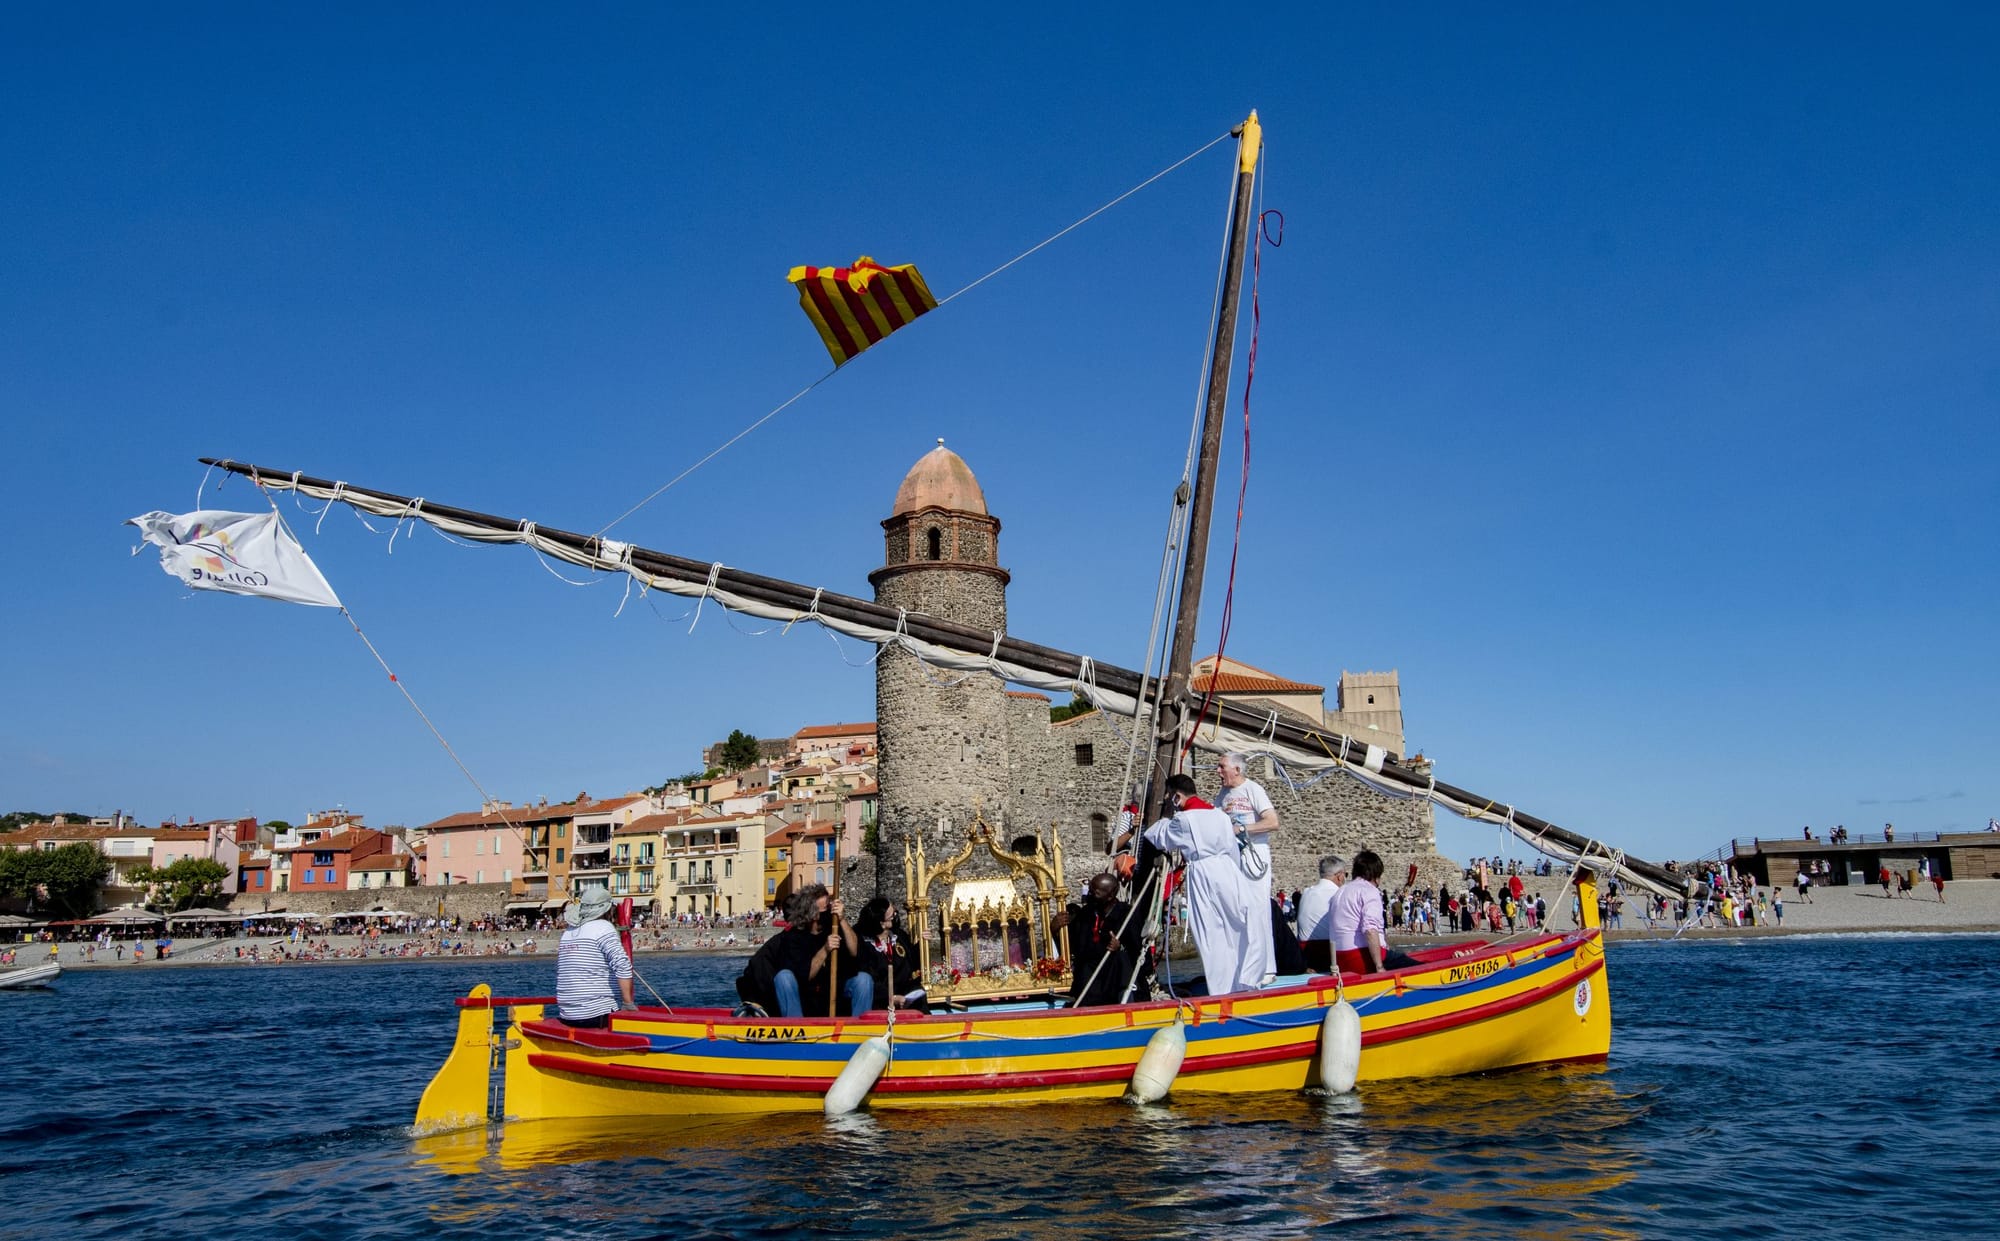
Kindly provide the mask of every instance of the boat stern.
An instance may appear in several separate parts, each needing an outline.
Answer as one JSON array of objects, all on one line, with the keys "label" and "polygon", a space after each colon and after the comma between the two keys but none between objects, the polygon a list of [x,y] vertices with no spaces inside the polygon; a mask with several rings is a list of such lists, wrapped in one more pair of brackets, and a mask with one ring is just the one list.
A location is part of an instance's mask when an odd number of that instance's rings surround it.
[{"label": "boat stern", "polygon": [[456,1033],[447,1059],[424,1090],[415,1119],[419,1131],[438,1132],[486,1124],[488,1119],[494,1041],[491,987],[483,983],[475,986],[466,998],[460,1001]]}]

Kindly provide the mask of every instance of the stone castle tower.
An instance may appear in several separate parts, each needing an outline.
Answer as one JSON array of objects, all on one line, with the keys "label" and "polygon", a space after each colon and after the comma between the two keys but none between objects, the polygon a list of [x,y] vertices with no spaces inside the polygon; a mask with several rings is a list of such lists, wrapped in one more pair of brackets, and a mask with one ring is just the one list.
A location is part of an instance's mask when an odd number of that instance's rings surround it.
[{"label": "stone castle tower", "polygon": [[[903,844],[922,839],[933,863],[957,849],[976,810],[1015,847],[1033,847],[1024,837],[1054,829],[1061,841],[1071,892],[1104,864],[1103,853],[1118,808],[1131,726],[1116,727],[1097,712],[1052,724],[1047,696],[1014,692],[990,673],[956,673],[926,667],[903,651],[885,648],[876,664],[879,797],[874,889],[900,899],[904,891]],[[885,563],[870,575],[877,602],[993,631],[1005,632],[1008,573],[997,564],[999,521],[988,512],[982,489],[964,461],[940,442],[907,472],[885,521]],[[1374,848],[1390,866],[1389,883],[1399,886],[1407,864],[1415,864],[1427,882],[1456,875],[1456,867],[1436,854],[1433,816],[1427,802],[1389,798],[1349,778],[1333,776],[1291,787],[1261,760],[1251,770],[1271,795],[1281,815],[1273,878],[1288,889],[1313,883],[1319,854]],[[1393,673],[1379,682],[1347,674],[1341,683],[1342,703],[1359,717],[1348,726],[1391,722],[1400,744],[1401,704]],[[1206,790],[1214,782],[1210,770],[1193,771]]]},{"label": "stone castle tower", "polygon": [[[927,668],[902,650],[884,649],[877,662],[879,890],[902,897],[903,843],[922,837],[934,861],[948,834],[955,847],[975,807],[997,826],[1004,820],[1007,764],[1007,696],[1004,683],[987,673],[955,674]],[[940,441],[907,472],[885,522],[885,564],[870,575],[877,603],[1005,633],[1007,571],[998,565],[999,521],[988,512],[980,486],[965,462]]]}]

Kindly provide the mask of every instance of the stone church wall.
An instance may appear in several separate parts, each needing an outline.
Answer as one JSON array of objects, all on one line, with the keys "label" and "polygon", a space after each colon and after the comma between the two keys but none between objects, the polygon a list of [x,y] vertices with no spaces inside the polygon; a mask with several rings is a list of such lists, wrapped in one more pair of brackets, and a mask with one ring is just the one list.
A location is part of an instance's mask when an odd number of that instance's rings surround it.
[{"label": "stone church wall", "polygon": [[[1094,839],[1092,814],[1105,814],[1114,832],[1133,724],[1095,713],[1050,725],[1046,704],[1032,699],[1009,699],[1010,831],[1024,832],[1058,824],[1072,889],[1101,868],[1102,845]],[[1304,788],[1293,789],[1271,771],[1267,760],[1252,759],[1250,775],[1269,792],[1282,824],[1273,844],[1273,881],[1287,890],[1308,886],[1317,879],[1318,858],[1330,852],[1350,859],[1362,848],[1372,849],[1385,859],[1385,887],[1400,887],[1410,864],[1417,864],[1422,882],[1457,878],[1458,866],[1436,853],[1434,810],[1426,801],[1390,797],[1340,772],[1331,773]],[[1204,756],[1192,772],[1203,794],[1212,797],[1218,787],[1211,758]],[[1147,756],[1141,755],[1137,770],[1143,774]]]}]

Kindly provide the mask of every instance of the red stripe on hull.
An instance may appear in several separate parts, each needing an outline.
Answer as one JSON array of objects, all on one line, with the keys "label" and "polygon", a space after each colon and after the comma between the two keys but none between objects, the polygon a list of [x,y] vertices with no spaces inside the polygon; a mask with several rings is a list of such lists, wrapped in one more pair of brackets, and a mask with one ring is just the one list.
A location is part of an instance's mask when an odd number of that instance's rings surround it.
[{"label": "red stripe on hull", "polygon": [[1372,1032],[1364,1032],[1362,1047],[1366,1048],[1450,1030],[1484,1021],[1529,1007],[1601,971],[1604,963],[1601,957],[1587,966],[1527,992],[1460,1011]]},{"label": "red stripe on hull", "polygon": [[[527,1058],[532,1067],[582,1076],[645,1084],[731,1092],[822,1093],[832,1085],[833,1077],[770,1076],[651,1068],[535,1052]],[[874,1087],[877,1094],[942,1094],[1033,1089],[1126,1081],[1135,1069],[1130,1063],[1066,1069],[884,1078]],[[1379,1047],[1412,1038],[1459,1029],[1529,1008],[1602,971],[1605,962],[1601,959],[1526,992],[1461,1011],[1363,1034],[1363,1048]],[[1317,1029],[1306,1038],[1272,1046],[1188,1057],[1181,1070],[1185,1074],[1214,1072],[1307,1058],[1318,1051]],[[1605,1054],[1537,1062],[1546,1066],[1605,1062]],[[637,1036],[597,1034],[598,1038],[620,1040]],[[565,1031],[570,1036],[596,1034],[592,1031]],[[585,1038],[569,1037],[567,1041],[585,1043]]]},{"label": "red stripe on hull", "polygon": [[678,1086],[719,1090],[782,1093],[823,1093],[832,1085],[833,1077],[818,1079],[696,1072],[681,1070],[657,1069],[613,1063],[583,1060],[552,1054],[531,1054],[527,1059],[533,1067],[577,1075],[648,1084]]},{"label": "red stripe on hull", "polygon": [[899,1078],[883,1077],[874,1088],[875,1093],[949,1093],[982,1090],[1023,1089],[1129,1080],[1135,1066],[1116,1064],[1074,1069]]}]

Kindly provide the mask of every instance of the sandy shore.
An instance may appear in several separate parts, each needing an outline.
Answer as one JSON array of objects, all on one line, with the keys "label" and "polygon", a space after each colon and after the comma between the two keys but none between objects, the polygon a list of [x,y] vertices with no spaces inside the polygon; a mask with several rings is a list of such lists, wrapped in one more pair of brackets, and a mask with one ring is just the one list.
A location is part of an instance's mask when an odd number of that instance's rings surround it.
[{"label": "sandy shore", "polygon": [[[1809,903],[1787,892],[1782,923],[1755,927],[1692,928],[1681,934],[1691,938],[1864,933],[2000,932],[2000,879],[1948,882],[1942,903],[1928,886],[1908,897],[1884,896],[1877,886],[1815,889]],[[264,961],[259,964],[364,964],[397,961],[464,962],[477,959],[501,960],[553,954],[558,933],[538,933],[532,953],[518,946],[525,936],[464,936],[464,952],[439,952],[433,939],[384,939],[377,945],[356,936],[323,937],[336,954],[314,961]],[[742,928],[720,932],[673,929],[660,933],[640,932],[638,947],[640,960],[690,952],[748,955],[771,933],[769,928]],[[143,968],[253,963],[238,959],[237,949],[256,945],[267,959],[290,944],[281,938],[216,939],[176,938],[172,957],[164,962],[153,960],[149,949]],[[124,959],[102,948],[87,962],[83,944],[60,944],[58,959],[66,969],[134,968],[130,937],[126,937]],[[1606,932],[1611,940],[1664,939],[1677,934],[1670,922],[1648,929],[1644,919],[1627,912],[1623,927]],[[49,959],[47,944],[7,944],[17,952],[16,965],[39,964]],[[379,954],[376,948],[403,943],[426,950],[419,955]],[[1445,940],[1398,935],[1393,942],[1420,944]],[[336,955],[367,947],[368,956]],[[518,945],[512,953],[501,951],[510,938]],[[733,933],[736,943],[723,942]]]},{"label": "sandy shore", "polygon": [[[1740,928],[1690,929],[1686,936],[1728,936],[1793,934],[1927,932],[2000,932],[2000,880],[1947,881],[1942,902],[1928,884],[1906,897],[1884,896],[1879,886],[1815,888],[1810,901],[1800,901],[1791,889],[1785,893],[1782,924]],[[1671,922],[1649,931],[1643,918],[1626,913],[1623,929],[1607,932],[1610,938],[1650,938],[1674,934]]]},{"label": "sandy shore", "polygon": [[[515,960],[553,956],[560,932],[536,932],[532,950],[524,946],[527,935],[445,935],[443,940],[463,949],[443,950],[437,936],[386,936],[378,941],[355,935],[309,936],[309,945],[326,945],[326,955],[314,956],[308,946],[275,936],[215,939],[175,936],[168,960],[156,960],[153,949],[157,934],[145,936],[145,959],[135,960],[132,937],[122,935],[123,956],[114,948],[98,948],[90,960],[83,943],[54,944],[64,970],[154,968],[188,965],[240,965],[245,967],[287,965],[355,965],[397,962],[454,962]],[[672,930],[661,933],[640,931],[635,947],[638,960],[685,954],[751,954],[772,931],[761,927],[716,931]],[[49,961],[49,944],[19,944],[10,941],[4,945],[18,954],[13,968]],[[238,954],[256,950],[255,960]]]}]

